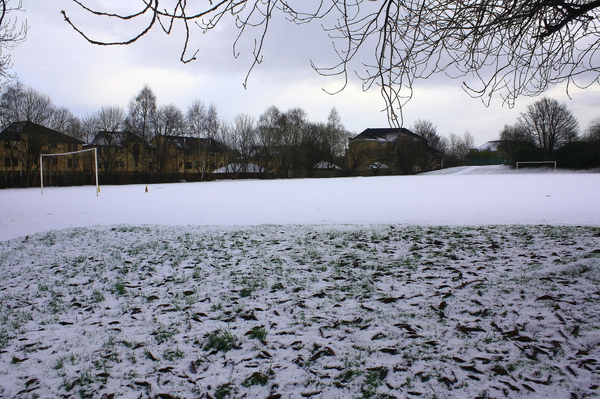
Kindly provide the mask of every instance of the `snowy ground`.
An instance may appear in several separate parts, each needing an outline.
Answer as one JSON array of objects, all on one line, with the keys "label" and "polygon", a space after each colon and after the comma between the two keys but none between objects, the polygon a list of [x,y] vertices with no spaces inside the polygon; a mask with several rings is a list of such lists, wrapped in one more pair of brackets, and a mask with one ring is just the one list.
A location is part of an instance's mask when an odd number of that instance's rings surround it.
[{"label": "snowy ground", "polygon": [[516,173],[511,169],[499,166],[483,167],[456,168],[442,171],[447,175],[437,174],[386,177],[252,181],[220,181],[201,183],[150,185],[146,194],[144,185],[120,186],[103,186],[98,197],[93,187],[45,188],[43,196],[39,189],[0,190],[0,241],[58,228],[121,224],[144,225],[195,225],[244,226],[264,224],[366,224],[401,223],[429,225],[545,224],[600,225],[600,173]]},{"label": "snowy ground", "polygon": [[600,391],[600,174],[520,174],[496,167],[455,169],[456,174],[344,179],[222,182],[149,186],[103,187],[98,198],[90,187],[37,190],[0,190],[0,398],[67,397],[138,398],[246,397],[251,398],[484,398],[489,397],[574,398],[597,397]]}]

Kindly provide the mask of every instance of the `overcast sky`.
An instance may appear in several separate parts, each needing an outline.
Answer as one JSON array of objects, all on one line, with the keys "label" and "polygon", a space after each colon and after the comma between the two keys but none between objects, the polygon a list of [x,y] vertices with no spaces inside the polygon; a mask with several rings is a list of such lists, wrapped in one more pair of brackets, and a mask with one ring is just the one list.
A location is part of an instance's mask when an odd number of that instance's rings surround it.
[{"label": "overcast sky", "polygon": [[[377,88],[363,93],[360,80],[352,79],[344,91],[335,95],[327,94],[323,89],[334,91],[342,87],[339,79],[319,76],[311,67],[310,60],[327,67],[335,61],[331,42],[318,23],[297,27],[283,21],[275,21],[266,43],[263,62],[250,74],[247,89],[242,86],[251,63],[252,41],[239,46],[240,57],[233,58],[232,42],[236,32],[230,24],[205,34],[199,29],[193,30],[192,50],[199,49],[198,60],[188,64],[179,62],[183,36],[176,32],[169,36],[157,30],[132,45],[108,47],[89,44],[64,21],[60,11],[64,9],[74,22],[82,25],[96,39],[126,40],[134,31],[130,26],[110,24],[105,20],[82,13],[71,0],[22,0],[26,11],[19,16],[28,20],[29,28],[27,40],[12,51],[13,71],[23,83],[51,97],[55,105],[68,108],[79,117],[95,113],[104,105],[127,107],[130,101],[145,85],[149,85],[157,97],[159,105],[176,104],[184,112],[196,98],[207,104],[214,104],[221,118],[229,120],[242,113],[258,117],[272,104],[282,111],[295,107],[305,110],[312,122],[326,122],[329,112],[335,106],[347,130],[357,134],[369,127],[388,127],[383,100]],[[439,135],[472,133],[476,145],[496,139],[504,124],[514,124],[520,113],[535,99],[521,97],[513,109],[506,108],[498,97],[487,107],[461,90],[460,81],[440,76],[425,82],[417,80],[413,99],[404,107],[404,125],[409,128],[418,119],[429,119],[437,126]],[[566,103],[579,121],[583,131],[591,120],[600,116],[600,88],[595,86],[586,90],[571,89],[570,100],[563,87],[552,88],[546,95]],[[109,1],[84,0],[86,4],[115,4]],[[128,4],[139,4],[131,0]]]}]

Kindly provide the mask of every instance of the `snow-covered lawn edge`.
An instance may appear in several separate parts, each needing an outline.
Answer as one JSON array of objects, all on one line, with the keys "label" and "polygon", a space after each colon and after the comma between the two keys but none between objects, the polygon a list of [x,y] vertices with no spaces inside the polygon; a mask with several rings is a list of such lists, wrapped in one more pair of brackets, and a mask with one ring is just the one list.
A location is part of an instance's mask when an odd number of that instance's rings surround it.
[{"label": "snow-covered lawn edge", "polygon": [[445,227],[398,225],[362,226],[278,226],[242,227],[214,227],[116,226],[68,229],[0,242],[0,397],[112,397],[127,398],[148,397],[357,398],[379,397],[464,398],[486,397],[579,398],[598,395],[600,380],[600,286],[600,227],[501,226],[477,227]]}]

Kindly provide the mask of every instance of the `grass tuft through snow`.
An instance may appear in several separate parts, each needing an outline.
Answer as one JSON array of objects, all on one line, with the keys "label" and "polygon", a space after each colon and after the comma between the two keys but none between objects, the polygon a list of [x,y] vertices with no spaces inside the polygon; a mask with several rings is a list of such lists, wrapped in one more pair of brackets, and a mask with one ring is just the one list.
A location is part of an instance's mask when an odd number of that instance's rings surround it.
[{"label": "grass tuft through snow", "polygon": [[206,397],[220,398],[239,397],[450,398],[527,397],[580,398],[600,395],[600,227],[504,226],[467,227],[392,225],[358,226],[271,226],[251,227],[215,227],[115,226],[64,229],[0,242],[0,397]]}]

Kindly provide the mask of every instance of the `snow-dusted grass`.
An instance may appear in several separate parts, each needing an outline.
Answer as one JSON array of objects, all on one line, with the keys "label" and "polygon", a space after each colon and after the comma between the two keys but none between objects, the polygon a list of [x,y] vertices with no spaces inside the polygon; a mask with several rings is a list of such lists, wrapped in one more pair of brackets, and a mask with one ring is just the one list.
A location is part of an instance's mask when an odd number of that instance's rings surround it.
[{"label": "snow-dusted grass", "polygon": [[300,398],[304,397],[369,398],[423,397],[428,398],[502,397],[563,398],[594,396],[599,393],[600,359],[600,227],[532,226],[448,227],[397,225],[362,226],[267,226],[245,228],[130,226],[74,228],[0,242],[0,397],[53,397],[205,397]]}]

